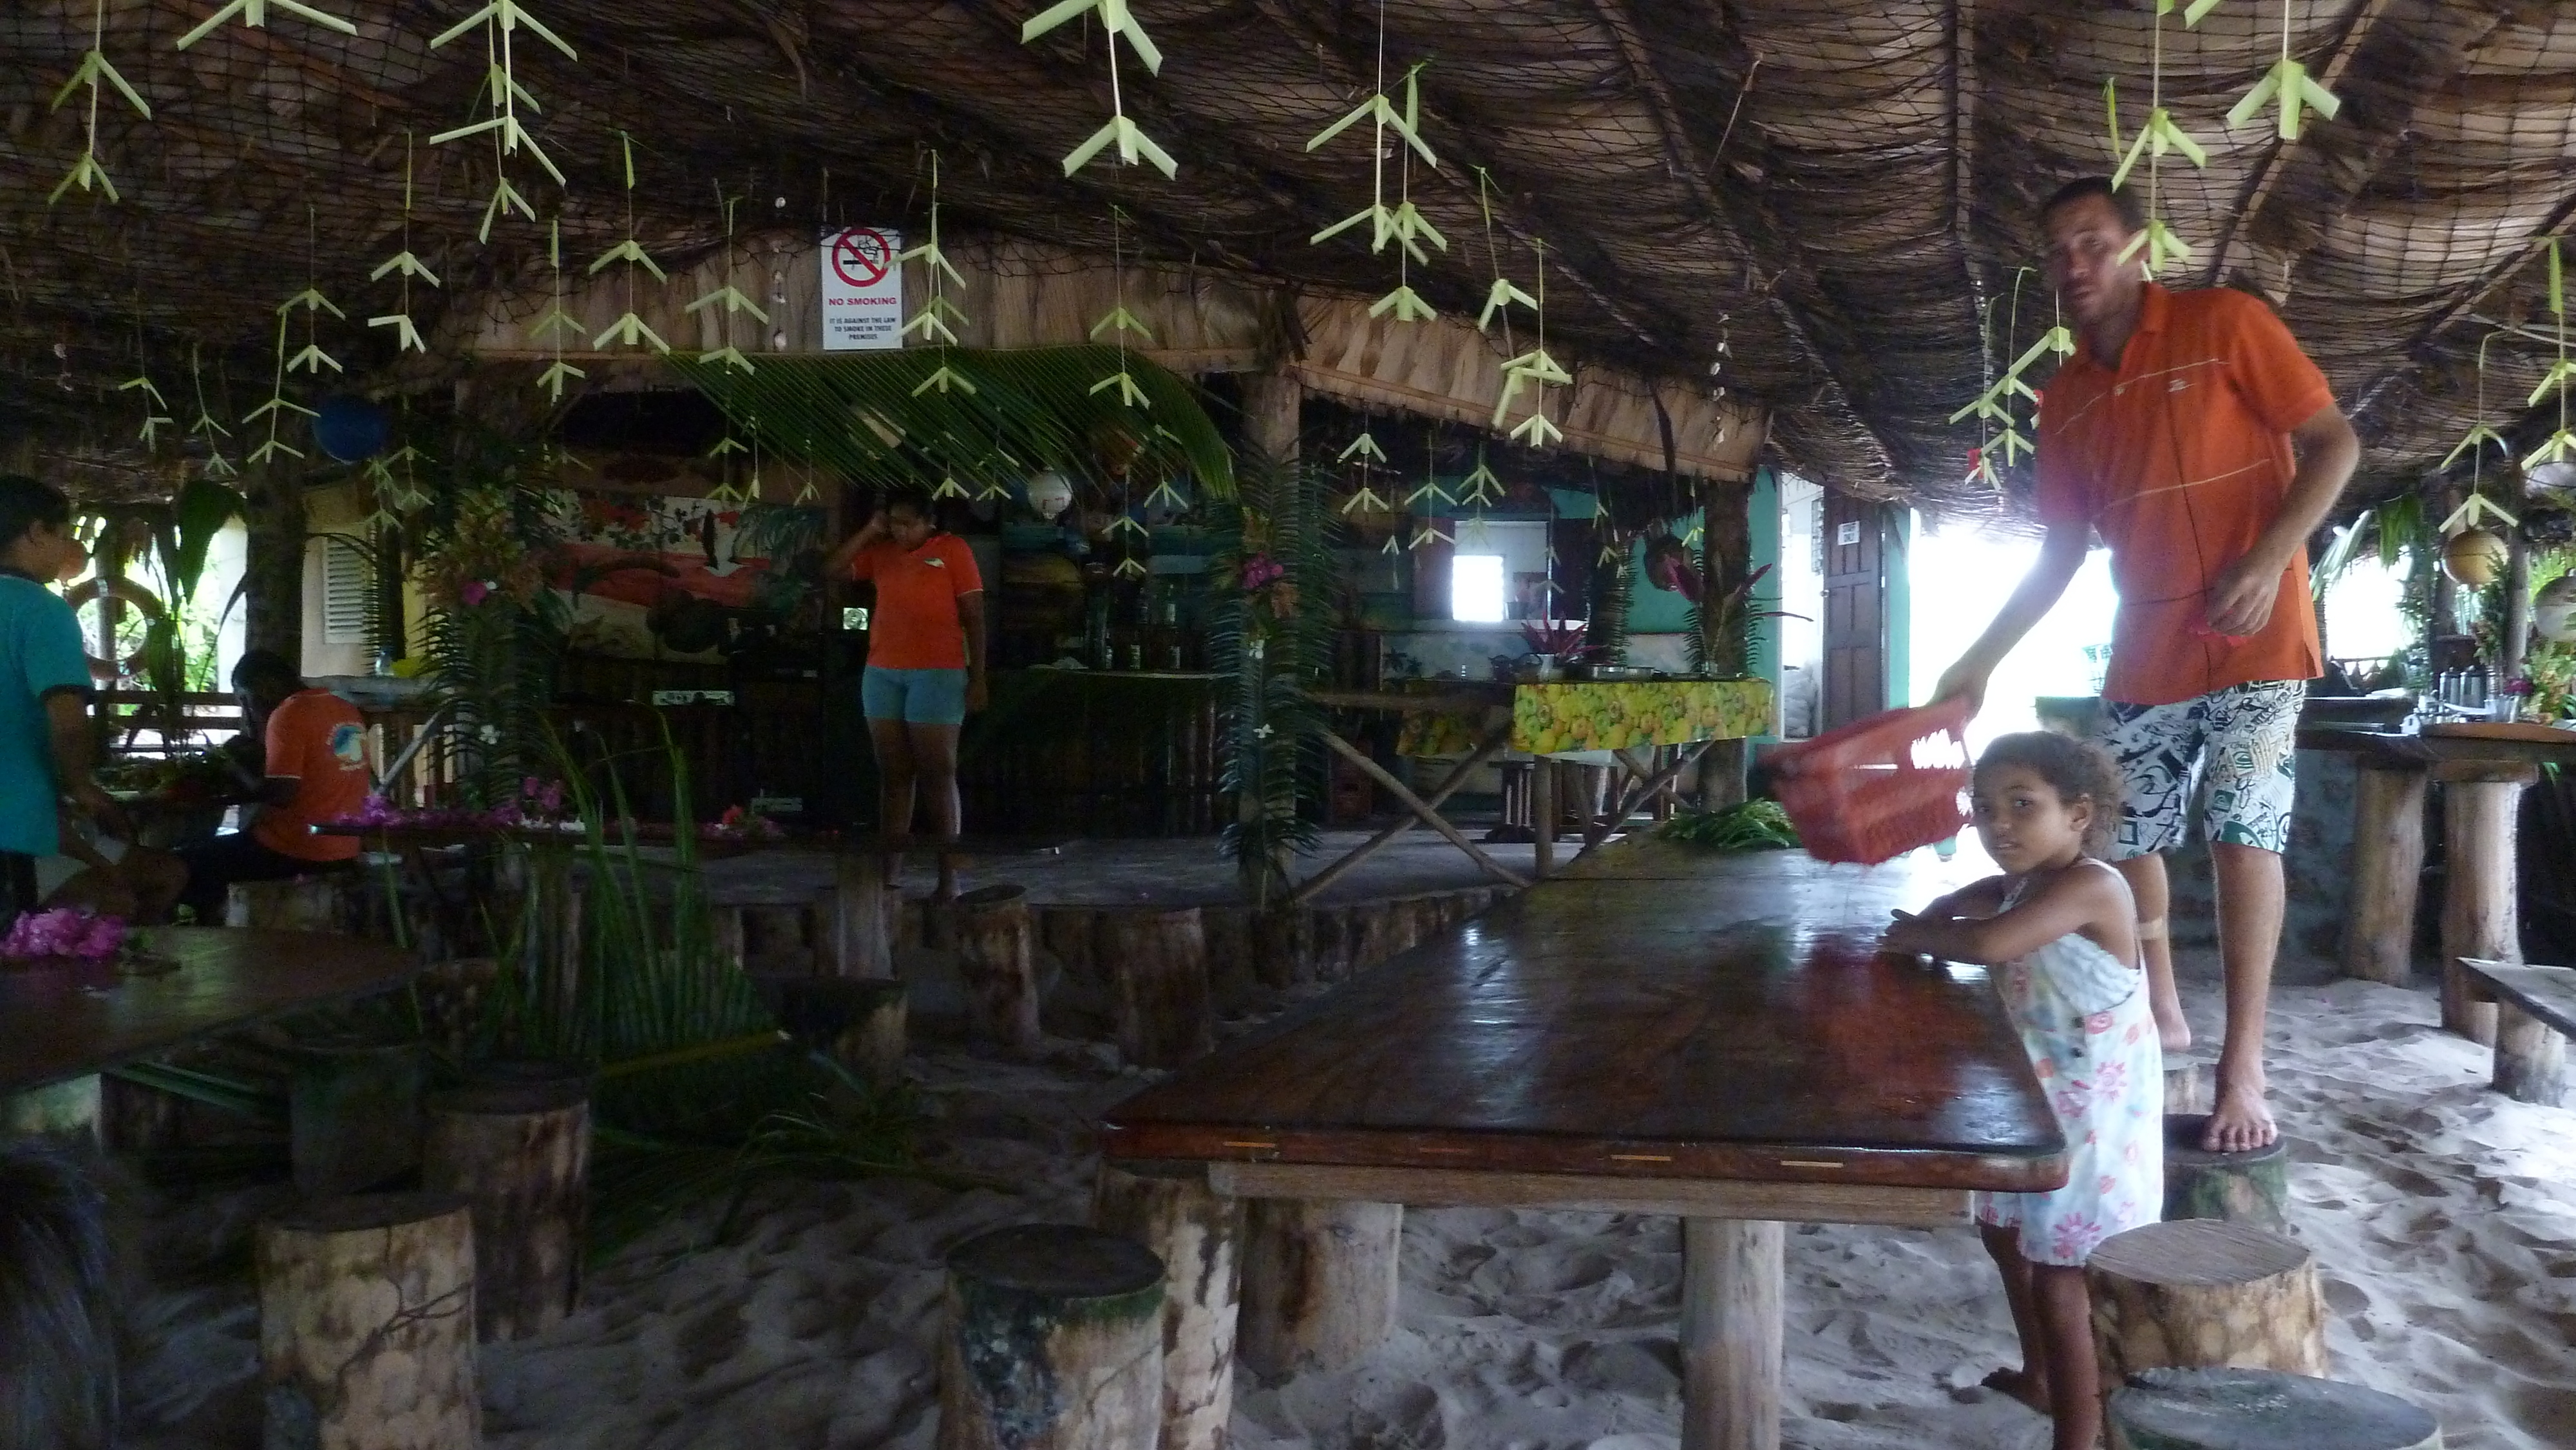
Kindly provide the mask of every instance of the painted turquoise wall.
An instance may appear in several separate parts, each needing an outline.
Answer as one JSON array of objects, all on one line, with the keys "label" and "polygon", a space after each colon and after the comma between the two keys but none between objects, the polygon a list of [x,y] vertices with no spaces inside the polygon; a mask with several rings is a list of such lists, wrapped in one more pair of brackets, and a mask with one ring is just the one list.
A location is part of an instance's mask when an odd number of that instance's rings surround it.
[{"label": "painted turquoise wall", "polygon": [[1892,708],[1912,705],[1910,551],[1916,534],[1914,510],[1906,508],[1891,509],[1884,555],[1886,630],[1886,648],[1883,653],[1886,671],[1885,698]]}]

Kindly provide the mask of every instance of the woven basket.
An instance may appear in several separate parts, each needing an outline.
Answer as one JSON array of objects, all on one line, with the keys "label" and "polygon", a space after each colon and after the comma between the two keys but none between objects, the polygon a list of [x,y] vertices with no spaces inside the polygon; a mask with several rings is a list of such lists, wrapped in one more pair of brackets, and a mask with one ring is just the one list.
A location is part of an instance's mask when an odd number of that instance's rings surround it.
[{"label": "woven basket", "polygon": [[1963,736],[1972,710],[1963,696],[1929,706],[1885,712],[1777,752],[1770,761],[1775,790],[1809,854],[1822,861],[1873,864],[1956,835],[1969,821],[1965,800],[1971,774]]}]

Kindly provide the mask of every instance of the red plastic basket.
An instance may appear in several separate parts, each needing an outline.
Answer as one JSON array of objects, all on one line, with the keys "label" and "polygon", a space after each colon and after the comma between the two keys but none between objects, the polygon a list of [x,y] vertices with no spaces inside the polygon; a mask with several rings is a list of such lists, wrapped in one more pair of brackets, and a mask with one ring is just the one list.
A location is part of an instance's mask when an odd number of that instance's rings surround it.
[{"label": "red plastic basket", "polygon": [[1969,822],[1964,800],[1971,773],[1963,735],[1973,712],[1963,696],[1928,706],[1884,712],[1782,750],[1769,758],[1774,788],[1808,852],[1819,860],[1873,864],[1956,835]]}]

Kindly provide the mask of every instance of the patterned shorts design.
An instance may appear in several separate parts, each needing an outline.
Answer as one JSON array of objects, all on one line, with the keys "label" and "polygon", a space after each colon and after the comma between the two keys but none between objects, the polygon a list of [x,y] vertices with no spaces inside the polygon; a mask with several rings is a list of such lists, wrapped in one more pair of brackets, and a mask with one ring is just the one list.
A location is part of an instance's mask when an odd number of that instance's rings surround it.
[{"label": "patterned shorts design", "polygon": [[2304,680],[2244,683],[2184,701],[2155,705],[2106,702],[2101,743],[2119,768],[2124,798],[2110,856],[2118,860],[2167,850],[2181,844],[2196,783],[2207,790],[2200,817],[2205,839],[2281,853],[2287,844],[2295,788],[2295,731],[2307,689]]}]

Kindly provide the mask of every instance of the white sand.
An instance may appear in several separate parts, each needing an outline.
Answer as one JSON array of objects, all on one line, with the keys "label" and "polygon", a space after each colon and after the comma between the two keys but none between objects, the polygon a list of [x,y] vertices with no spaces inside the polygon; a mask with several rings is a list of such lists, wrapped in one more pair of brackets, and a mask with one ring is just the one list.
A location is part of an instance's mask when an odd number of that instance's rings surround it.
[{"label": "white sand", "polygon": [[[932,1350],[943,1250],[983,1228],[1018,1220],[1080,1220],[1087,1206],[1086,1122],[1140,1081],[1079,1064],[1029,1068],[947,1051],[917,1057],[965,1164],[1027,1185],[1020,1195],[892,1183],[778,1189],[735,1244],[705,1247],[711,1216],[669,1226],[600,1273],[581,1312],[549,1336],[484,1351],[488,1444],[498,1450],[784,1450],[931,1445],[936,1395]],[[2542,1450],[2576,1443],[2576,1112],[2514,1104],[2485,1089],[2486,1051],[2440,1033],[2431,995],[2350,982],[2277,992],[2272,1057],[2277,1106],[2295,1146],[2295,1227],[2324,1263],[2335,1372],[2434,1409],[2454,1450]],[[1659,1450],[1676,1445],[1679,1238],[1672,1220],[1531,1212],[1427,1209],[1408,1216],[1400,1327],[1362,1368],[1268,1387],[1239,1383],[1234,1430],[1239,1446],[1508,1450]],[[2044,1423],[2021,1407],[1970,1385],[2013,1352],[2001,1301],[1972,1233],[1803,1226],[1788,1238],[1787,1445],[2011,1450],[2044,1442]],[[141,1328],[157,1347],[135,1373],[136,1447],[255,1446],[255,1312],[238,1258],[223,1277],[162,1286],[141,1305]],[[162,1231],[214,1244],[228,1221],[207,1207]],[[2214,1029],[2214,991],[2187,984],[2197,1020]],[[226,1199],[234,1223],[257,1202]]]}]

